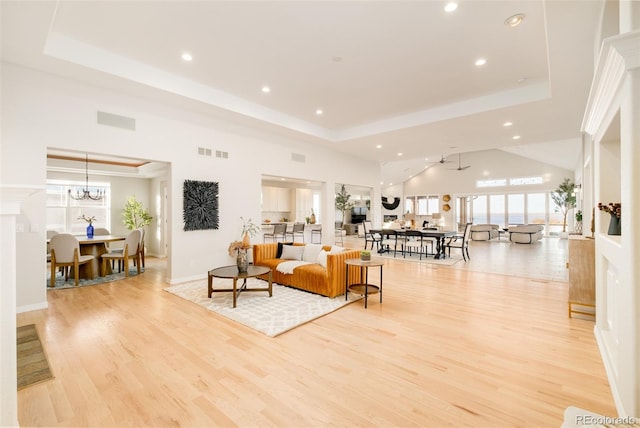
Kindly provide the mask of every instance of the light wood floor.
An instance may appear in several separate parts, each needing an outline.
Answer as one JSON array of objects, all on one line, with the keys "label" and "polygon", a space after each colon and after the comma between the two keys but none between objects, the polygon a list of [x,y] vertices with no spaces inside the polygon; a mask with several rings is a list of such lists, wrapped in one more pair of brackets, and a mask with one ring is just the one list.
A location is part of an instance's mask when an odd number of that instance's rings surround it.
[{"label": "light wood floor", "polygon": [[18,391],[20,426],[141,426],[224,427],[390,426],[559,427],[565,407],[573,405],[606,415],[617,415],[593,334],[593,321],[566,318],[567,284],[390,260],[384,267],[384,302],[372,298],[366,311],[361,301],[272,339],[164,291],[164,262],[148,257],[146,271],[141,276],[104,285],[48,291],[49,309],[19,314],[18,325],[36,323],[56,379]]}]

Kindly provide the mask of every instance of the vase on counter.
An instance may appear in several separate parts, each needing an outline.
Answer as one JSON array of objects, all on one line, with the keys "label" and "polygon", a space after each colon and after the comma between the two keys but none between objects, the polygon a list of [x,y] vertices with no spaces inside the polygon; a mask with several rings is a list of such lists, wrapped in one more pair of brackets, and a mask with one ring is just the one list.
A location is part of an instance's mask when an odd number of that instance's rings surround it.
[{"label": "vase on counter", "polygon": [[315,214],[312,209],[312,211],[310,217],[310,224],[315,224],[316,222],[316,218]]},{"label": "vase on counter", "polygon": [[86,229],[86,234],[89,239],[93,238],[94,234],[94,228],[92,224],[93,223],[89,223],[89,224]]},{"label": "vase on counter", "polygon": [[238,271],[241,273],[247,273],[249,264],[248,261],[248,256],[247,249],[238,249],[237,252],[237,263]]}]

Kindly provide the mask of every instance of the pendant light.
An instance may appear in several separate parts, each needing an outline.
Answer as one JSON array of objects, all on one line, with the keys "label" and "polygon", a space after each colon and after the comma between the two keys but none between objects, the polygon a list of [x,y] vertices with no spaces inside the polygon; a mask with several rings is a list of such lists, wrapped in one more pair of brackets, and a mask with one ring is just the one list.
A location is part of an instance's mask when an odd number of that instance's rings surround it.
[{"label": "pendant light", "polygon": [[69,197],[75,200],[95,200],[95,201],[103,199],[105,195],[103,190],[99,189],[96,190],[96,196],[91,195],[89,188],[88,171],[88,154],[86,154],[85,170],[86,186],[82,191],[82,195],[77,189],[75,197],[72,193],[71,189],[68,190]]}]

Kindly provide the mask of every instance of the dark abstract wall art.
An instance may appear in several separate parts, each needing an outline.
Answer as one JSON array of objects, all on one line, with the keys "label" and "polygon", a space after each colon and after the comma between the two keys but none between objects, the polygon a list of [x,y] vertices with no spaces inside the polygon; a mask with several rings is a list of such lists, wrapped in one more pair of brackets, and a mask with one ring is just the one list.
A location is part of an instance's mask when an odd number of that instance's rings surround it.
[{"label": "dark abstract wall art", "polygon": [[219,204],[218,200],[219,186],[218,182],[212,182],[189,180],[185,180],[183,190],[183,209],[184,231],[219,229]]}]

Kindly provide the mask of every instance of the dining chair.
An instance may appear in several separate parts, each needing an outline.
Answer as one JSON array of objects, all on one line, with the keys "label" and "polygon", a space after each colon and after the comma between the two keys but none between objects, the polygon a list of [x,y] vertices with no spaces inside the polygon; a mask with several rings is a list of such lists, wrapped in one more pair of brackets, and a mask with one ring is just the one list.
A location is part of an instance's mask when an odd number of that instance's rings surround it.
[{"label": "dining chair", "polygon": [[81,255],[79,242],[76,237],[70,234],[56,234],[50,238],[51,260],[51,270],[50,287],[54,287],[56,279],[56,269],[62,266],[65,279],[65,283],[68,279],[68,270],[63,268],[70,267],[73,267],[75,281],[75,285],[79,286],[79,266],[88,263],[91,278],[93,278],[94,274],[91,262],[95,257],[91,255]]},{"label": "dining chair", "polygon": [[371,242],[371,250],[375,249],[374,248],[374,244],[380,251],[381,238],[379,234],[375,234],[371,232],[372,226],[372,222],[368,220],[362,221],[364,235],[365,239],[365,245],[364,249],[366,250],[369,242]]},{"label": "dining chair", "polygon": [[269,233],[263,233],[263,241],[266,242],[266,238],[271,238],[272,242],[277,242],[280,238],[283,243],[286,239],[286,235],[287,225],[286,223],[279,223],[272,226],[274,227],[273,232]]},{"label": "dining chair", "polygon": [[311,243],[316,243],[314,239],[314,237],[318,236],[318,240],[317,244],[322,242],[322,227],[317,225],[313,226],[312,225],[311,234]]},{"label": "dining chair", "polygon": [[296,237],[301,237],[302,239],[303,244],[304,242],[304,232],[305,224],[303,223],[294,223],[291,231],[287,231],[286,234],[291,236],[291,239],[294,243]]},{"label": "dining chair", "polygon": [[427,245],[431,245],[431,250],[433,253],[433,242],[429,237],[424,237],[421,231],[417,230],[406,230],[405,233],[405,238],[403,242],[403,256],[406,257],[406,252],[409,252],[410,257],[413,252],[419,253],[420,260],[422,260],[422,256],[427,254]]},{"label": "dining chair", "polygon": [[118,250],[111,251],[101,255],[102,262],[101,265],[101,275],[106,277],[107,262],[117,260],[122,261],[125,274],[125,278],[129,276],[129,259],[133,259],[139,275],[141,272],[141,257],[139,249],[142,235],[140,229],[135,229],[130,232],[125,239],[122,251]]},{"label": "dining chair", "polygon": [[461,250],[464,261],[470,260],[469,252],[468,248],[469,246],[470,234],[472,223],[466,223],[463,235],[456,235],[449,238],[445,245],[445,250],[449,250],[447,251],[450,258],[451,248],[457,248]]}]

